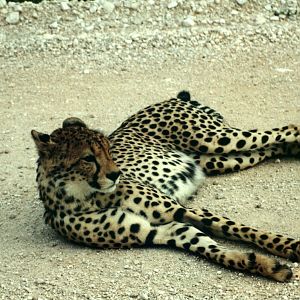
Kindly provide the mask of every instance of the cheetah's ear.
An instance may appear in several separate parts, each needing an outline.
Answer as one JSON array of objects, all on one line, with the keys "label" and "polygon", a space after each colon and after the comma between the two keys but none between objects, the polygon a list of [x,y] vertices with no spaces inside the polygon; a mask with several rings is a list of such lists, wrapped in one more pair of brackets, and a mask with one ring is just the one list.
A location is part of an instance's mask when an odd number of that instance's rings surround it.
[{"label": "cheetah's ear", "polygon": [[56,144],[52,141],[50,135],[38,132],[32,129],[31,134],[34,141],[40,156],[44,156],[51,153],[53,149]]},{"label": "cheetah's ear", "polygon": [[74,126],[82,127],[87,128],[86,124],[80,119],[75,117],[71,117],[66,119],[63,121],[63,128]]}]

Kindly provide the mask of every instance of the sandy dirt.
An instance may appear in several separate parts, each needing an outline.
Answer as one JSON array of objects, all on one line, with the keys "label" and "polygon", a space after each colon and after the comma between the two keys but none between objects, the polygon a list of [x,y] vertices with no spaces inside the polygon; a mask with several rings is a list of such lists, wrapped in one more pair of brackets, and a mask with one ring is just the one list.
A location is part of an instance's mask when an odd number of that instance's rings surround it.
[{"label": "sandy dirt", "polygon": [[[299,299],[299,284],[296,280],[286,284],[280,284],[260,278],[227,270],[201,259],[176,251],[165,249],[138,249],[127,251],[98,251],[77,246],[64,240],[42,222],[43,208],[37,196],[35,180],[35,166],[36,154],[30,135],[31,128],[49,133],[60,125],[63,119],[69,116],[77,116],[86,121],[91,127],[100,128],[109,133],[127,117],[146,105],[172,97],[183,88],[190,90],[194,97],[222,112],[230,124],[236,127],[265,129],[290,123],[300,123],[300,64],[299,52],[287,53],[284,60],[270,49],[267,53],[257,53],[250,62],[244,54],[234,61],[207,61],[199,59],[187,65],[178,65],[168,62],[155,68],[149,66],[149,72],[137,66],[122,72],[110,72],[96,68],[86,75],[66,67],[51,67],[45,62],[23,68],[26,61],[20,58],[11,63],[0,60],[2,68],[0,77],[1,97],[1,138],[0,155],[1,167],[0,186],[1,190],[0,217],[1,242],[0,247],[0,299],[227,299]],[[279,162],[270,161],[250,170],[208,179],[191,205],[204,207],[251,225],[299,237],[300,214],[300,161],[295,159],[283,159]],[[274,68],[288,68],[289,72],[278,72]],[[230,243],[229,247],[241,247]]]},{"label": "sandy dirt", "polygon": [[[65,118],[75,116],[84,120],[90,127],[102,129],[108,135],[129,116],[147,105],[174,97],[182,89],[188,89],[194,98],[218,110],[232,126],[247,129],[268,129],[293,123],[300,124],[300,48],[296,44],[300,34],[296,21],[283,21],[285,31],[283,41],[278,34],[276,40],[268,41],[269,19],[256,14],[258,9],[263,9],[258,1],[251,2],[245,9],[230,4],[234,9],[230,18],[234,20],[237,10],[245,24],[241,27],[246,35],[253,16],[247,17],[248,11],[256,17],[252,32],[246,43],[239,41],[232,51],[219,41],[221,47],[204,46],[206,52],[192,46],[193,38],[186,39],[189,44],[180,46],[181,40],[172,49],[164,48],[169,43],[164,38],[151,50],[140,52],[139,48],[131,51],[129,46],[115,55],[113,46],[108,52],[88,49],[90,30],[89,23],[84,24],[86,44],[82,45],[80,37],[75,44],[74,56],[66,45],[68,36],[72,36],[78,18],[61,11],[64,18],[58,20],[56,25],[53,20],[56,13],[48,3],[35,11],[23,9],[20,14],[20,25],[4,25],[11,8],[19,11],[19,7],[4,5],[0,13],[0,40],[0,195],[0,299],[7,300],[33,299],[37,300],[114,299],[172,300],[195,299],[285,299],[289,300],[300,299],[300,282],[295,279],[288,283],[278,283],[259,277],[232,271],[185,253],[168,249],[102,250],[91,249],[73,244],[62,238],[43,222],[43,208],[37,194],[35,179],[35,163],[37,156],[30,134],[32,129],[48,133],[59,127]],[[205,208],[244,223],[300,239],[300,159],[291,158],[269,161],[249,170],[222,176],[208,178],[190,205]],[[219,241],[230,247],[248,251],[256,248],[231,242]],[[239,27],[236,23],[230,27],[231,43],[240,35],[234,31]],[[82,22],[85,14],[94,16],[81,7],[78,14]],[[36,40],[32,39],[35,27],[39,29],[40,23],[42,27]],[[271,28],[277,34],[281,29],[270,20]],[[118,28],[110,27],[110,31],[102,30],[108,35],[118,32]],[[289,44],[289,27],[298,33],[298,37],[291,35]],[[106,2],[106,9],[115,9],[117,19],[120,8],[109,6]],[[295,272],[299,271],[299,263],[290,263]],[[205,17],[205,9],[202,15],[197,12],[198,23]],[[143,57],[130,60],[135,51]],[[227,10],[226,5],[217,13],[222,16]],[[44,52],[39,53],[40,34]],[[143,36],[147,31],[141,33],[141,42],[137,45],[143,47]],[[135,31],[137,19],[133,19],[131,26]],[[176,40],[176,28],[169,31]],[[176,50],[177,59],[168,54]],[[266,24],[266,32],[260,28],[261,24]],[[266,8],[263,14],[270,14]],[[65,36],[59,34],[65,29]],[[214,6],[209,11],[214,14]],[[126,59],[121,56],[124,51]],[[164,37],[169,33],[165,30]]]}]

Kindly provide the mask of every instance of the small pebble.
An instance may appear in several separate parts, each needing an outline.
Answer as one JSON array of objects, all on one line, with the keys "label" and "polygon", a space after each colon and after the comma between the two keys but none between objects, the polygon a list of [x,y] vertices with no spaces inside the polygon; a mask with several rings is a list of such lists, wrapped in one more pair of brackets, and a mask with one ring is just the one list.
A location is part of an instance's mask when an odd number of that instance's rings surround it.
[{"label": "small pebble", "polygon": [[195,25],[195,23],[192,16],[189,16],[182,21],[182,25],[185,27],[190,27]]},{"label": "small pebble", "polygon": [[0,8],[4,8],[7,4],[6,0],[0,0]]},{"label": "small pebble", "polygon": [[114,11],[115,7],[114,3],[108,1],[104,1],[102,4],[102,6],[105,12],[110,14],[111,13]]},{"label": "small pebble", "polygon": [[175,8],[178,4],[178,2],[174,0],[174,1],[169,2],[167,6],[168,10],[169,9]]},{"label": "small pebble", "polygon": [[56,21],[52,22],[49,26],[49,28],[53,29],[57,29],[58,27],[58,23],[59,22]]},{"label": "small pebble", "polygon": [[7,23],[13,25],[13,24],[17,24],[18,23],[20,19],[20,15],[18,11],[13,11],[15,12],[10,12],[7,16],[5,20],[6,20]]},{"label": "small pebble", "polygon": [[66,11],[70,10],[70,6],[69,6],[68,2],[61,2],[60,5],[62,11]]},{"label": "small pebble", "polygon": [[279,21],[280,17],[279,19],[279,16],[271,16],[270,19],[272,21]]},{"label": "small pebble", "polygon": [[236,0],[237,3],[242,6],[246,4],[248,0]]}]

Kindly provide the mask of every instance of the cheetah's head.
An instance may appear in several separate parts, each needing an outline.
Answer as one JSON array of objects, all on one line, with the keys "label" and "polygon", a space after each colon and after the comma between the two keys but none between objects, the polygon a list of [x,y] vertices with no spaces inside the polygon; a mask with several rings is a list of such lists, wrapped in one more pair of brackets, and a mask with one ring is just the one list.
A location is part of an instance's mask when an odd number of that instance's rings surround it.
[{"label": "cheetah's head", "polygon": [[53,132],[49,135],[32,130],[31,134],[36,145],[39,154],[37,179],[40,190],[44,191],[48,197],[51,190],[59,198],[58,194],[63,194],[59,197],[73,197],[81,200],[85,199],[94,192],[107,193],[114,191],[119,180],[120,170],[113,161],[109,151],[109,141],[103,134],[97,131],[87,128],[84,122],[77,118],[68,118],[63,122],[63,126]]}]

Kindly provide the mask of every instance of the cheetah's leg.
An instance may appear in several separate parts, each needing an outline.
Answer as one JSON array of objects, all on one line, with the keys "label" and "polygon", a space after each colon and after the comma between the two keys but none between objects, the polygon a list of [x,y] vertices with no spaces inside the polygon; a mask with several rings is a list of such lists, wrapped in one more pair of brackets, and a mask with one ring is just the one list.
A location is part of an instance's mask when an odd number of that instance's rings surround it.
[{"label": "cheetah's leg", "polygon": [[233,240],[238,240],[254,244],[267,251],[275,255],[289,259],[293,261],[300,261],[300,240],[296,240],[292,238],[285,236],[264,231],[235,222],[225,217],[217,216],[204,209],[200,210],[194,209],[188,209],[184,212],[182,212],[182,221],[191,223],[196,227],[205,232],[208,232],[216,236]]},{"label": "cheetah's leg", "polygon": [[196,130],[194,126],[191,129],[187,144],[188,144],[188,149],[181,149],[184,150],[191,150],[201,154],[215,154],[232,153],[250,151],[257,149],[265,149],[277,144],[292,143],[298,143],[298,148],[300,148],[300,126],[290,125],[280,128],[276,128],[269,131],[256,131],[258,130],[243,131],[239,129],[222,127],[213,130],[207,129],[202,129]]},{"label": "cheetah's leg", "polygon": [[167,224],[155,226],[150,224],[145,218],[123,210],[119,208],[111,208],[101,211],[75,215],[54,214],[46,213],[45,220],[48,223],[61,234],[71,240],[89,245],[90,246],[105,248],[126,248],[137,246],[163,245],[181,248],[207,258],[222,265],[240,270],[256,273],[261,275],[281,282],[289,280],[292,276],[292,270],[286,265],[282,265],[274,259],[262,255],[229,250],[220,246],[214,241],[199,230],[191,225],[184,224],[174,221]]},{"label": "cheetah's leg", "polygon": [[292,276],[292,270],[286,265],[282,265],[276,260],[263,255],[252,253],[245,253],[235,250],[231,250],[221,246],[218,244],[204,233],[192,226],[176,222],[172,222],[167,224],[156,227],[156,235],[153,240],[153,244],[158,244],[171,246],[184,249],[211,260],[224,266],[261,275],[282,282],[289,280]]},{"label": "cheetah's leg", "polygon": [[298,156],[300,153],[300,145],[297,143],[288,144],[280,144],[274,145],[266,149],[263,148],[251,151],[240,152],[235,154],[202,154],[194,156],[195,161],[200,165],[206,174],[211,175],[215,175],[234,171],[243,170],[252,167],[268,158],[270,158],[287,155],[292,156]]}]

